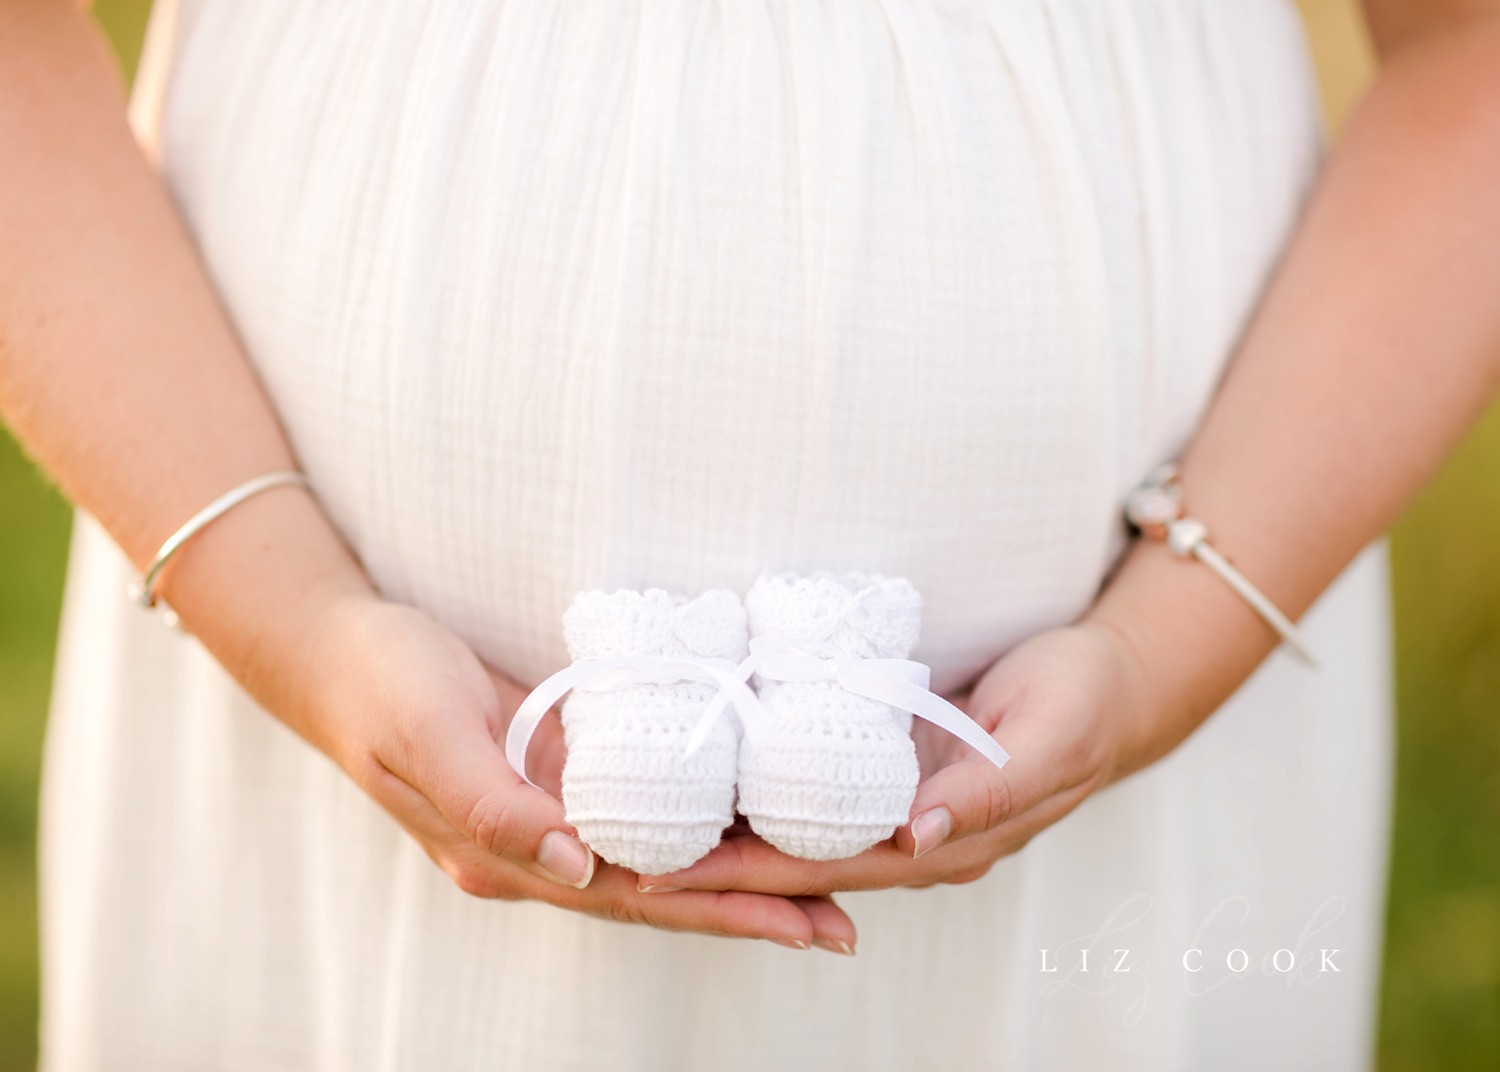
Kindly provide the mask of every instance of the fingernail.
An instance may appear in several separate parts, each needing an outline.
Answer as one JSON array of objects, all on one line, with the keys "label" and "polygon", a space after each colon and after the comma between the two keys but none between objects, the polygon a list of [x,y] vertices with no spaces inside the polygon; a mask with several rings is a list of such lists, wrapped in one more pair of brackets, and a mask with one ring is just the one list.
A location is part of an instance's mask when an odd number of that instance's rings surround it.
[{"label": "fingernail", "polygon": [[953,826],[953,819],[947,807],[938,806],[922,813],[911,823],[911,831],[914,842],[913,858],[919,857],[944,841],[950,836]]},{"label": "fingernail", "polygon": [[812,943],[819,948],[827,951],[847,956],[854,956],[854,949],[846,942],[837,938],[815,937]]},{"label": "fingernail", "polygon": [[674,892],[679,891],[684,888],[675,886],[638,883],[638,893],[653,893]]},{"label": "fingernail", "polygon": [[784,939],[768,939],[774,943],[788,948],[805,951],[810,948],[809,943],[796,939],[782,938]]},{"label": "fingernail", "polygon": [[537,854],[537,864],[554,881],[580,889],[585,888],[592,879],[595,868],[595,856],[579,839],[554,829],[543,836]]}]

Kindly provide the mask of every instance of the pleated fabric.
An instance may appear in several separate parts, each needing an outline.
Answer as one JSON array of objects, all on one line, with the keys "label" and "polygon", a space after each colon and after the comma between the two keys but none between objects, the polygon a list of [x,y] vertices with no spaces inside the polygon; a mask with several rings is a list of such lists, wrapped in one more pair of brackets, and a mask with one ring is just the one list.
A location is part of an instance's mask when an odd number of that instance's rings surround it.
[{"label": "pleated fabric", "polygon": [[[135,112],[321,500],[384,592],[443,620],[496,667],[531,685],[565,662],[559,615],[581,587],[744,588],[761,569],[858,569],[908,575],[926,597],[920,658],[940,691],[961,686],[1021,639],[1080,614],[1126,545],[1119,501],[1140,476],[1188,443],[1295,220],[1319,159],[1316,94],[1294,6],[1279,0],[185,0],[157,11]],[[92,519],[80,513],[72,548],[43,796],[44,1067],[49,1069],[453,1069],[1364,1068],[1372,1046],[1390,799],[1390,643],[1385,542],[1370,545],[1303,619],[1321,673],[1276,653],[1197,734],[1163,763],[1103,793],[971,885],[846,895],[862,937],[855,959],[609,924],[541,906],[466,897],[348,779],[247,698],[200,647],[124,603],[128,564]]]}]

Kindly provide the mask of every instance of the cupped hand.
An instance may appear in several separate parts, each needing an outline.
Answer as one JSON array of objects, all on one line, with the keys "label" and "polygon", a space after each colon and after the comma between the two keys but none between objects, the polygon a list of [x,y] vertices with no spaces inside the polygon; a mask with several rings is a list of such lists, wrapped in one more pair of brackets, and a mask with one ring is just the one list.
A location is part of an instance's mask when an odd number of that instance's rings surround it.
[{"label": "cupped hand", "polygon": [[537,900],[604,918],[717,935],[764,938],[799,947],[852,948],[856,936],[851,920],[828,897],[789,897],[751,892],[705,892],[667,900],[640,894],[635,874],[596,860],[566,821],[557,792],[564,751],[558,720],[546,718],[533,740],[527,769],[547,792],[527,784],[506,762],[501,744],[510,719],[527,693],[518,684],[485,665],[458,636],[415,608],[371,599],[350,602],[323,625],[325,671],[314,741],[408,832],[459,888],[476,897]]},{"label": "cupped hand", "polygon": [[1080,623],[1043,632],[1017,645],[985,672],[968,694],[952,699],[1000,742],[1012,758],[1000,769],[969,748],[919,719],[914,726],[922,775],[908,822],[893,837],[852,858],[824,863],[788,857],[754,835],[733,836],[691,867],[665,875],[642,877],[642,889],[744,891],[789,895],[825,895],[835,891],[969,882],[984,876],[998,860],[1017,850],[1118,774],[1123,745],[1138,716],[1139,674],[1131,651],[1118,634],[1100,624]]}]

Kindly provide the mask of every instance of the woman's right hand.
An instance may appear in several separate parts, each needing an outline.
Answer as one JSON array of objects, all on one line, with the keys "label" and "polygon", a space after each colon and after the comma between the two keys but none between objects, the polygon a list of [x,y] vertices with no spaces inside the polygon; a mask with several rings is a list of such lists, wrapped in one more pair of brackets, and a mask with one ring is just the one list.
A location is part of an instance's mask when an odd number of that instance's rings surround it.
[{"label": "woman's right hand", "polygon": [[[594,860],[566,821],[559,797],[528,784],[509,766],[500,743],[525,693],[520,686],[486,667],[459,636],[416,608],[382,599],[314,496],[294,488],[254,496],[193,537],[162,573],[158,591],[187,627],[260,705],[333,760],[403,827],[462,891],[485,898],[538,900],[604,918],[717,935],[765,938],[804,948],[852,949],[854,924],[829,898],[747,893],[640,894],[636,874]],[[558,720],[546,719],[533,742],[531,769],[539,785],[557,789],[564,754]]]},{"label": "woman's right hand", "polygon": [[[464,891],[477,897],[539,900],[608,919],[718,935],[763,938],[798,947],[853,948],[853,922],[828,898],[686,891],[668,896],[640,894],[636,874],[599,862],[577,837],[556,797],[527,784],[507,763],[500,742],[526,690],[484,665],[459,637],[417,609],[371,597],[344,600],[319,623],[319,691],[302,720],[309,736],[417,840],[429,857]],[[564,753],[557,719],[548,718],[533,739],[530,768],[539,785],[556,786]]]}]

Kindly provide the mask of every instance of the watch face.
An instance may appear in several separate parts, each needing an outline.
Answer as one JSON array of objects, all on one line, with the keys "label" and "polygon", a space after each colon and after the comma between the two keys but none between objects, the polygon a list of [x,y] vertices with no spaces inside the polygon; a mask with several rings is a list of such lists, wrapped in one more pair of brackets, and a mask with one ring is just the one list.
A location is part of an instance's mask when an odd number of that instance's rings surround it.
[{"label": "watch face", "polygon": [[1182,516],[1182,492],[1180,484],[1173,483],[1147,483],[1136,488],[1127,498],[1125,506],[1127,519],[1138,528],[1161,526]]}]

